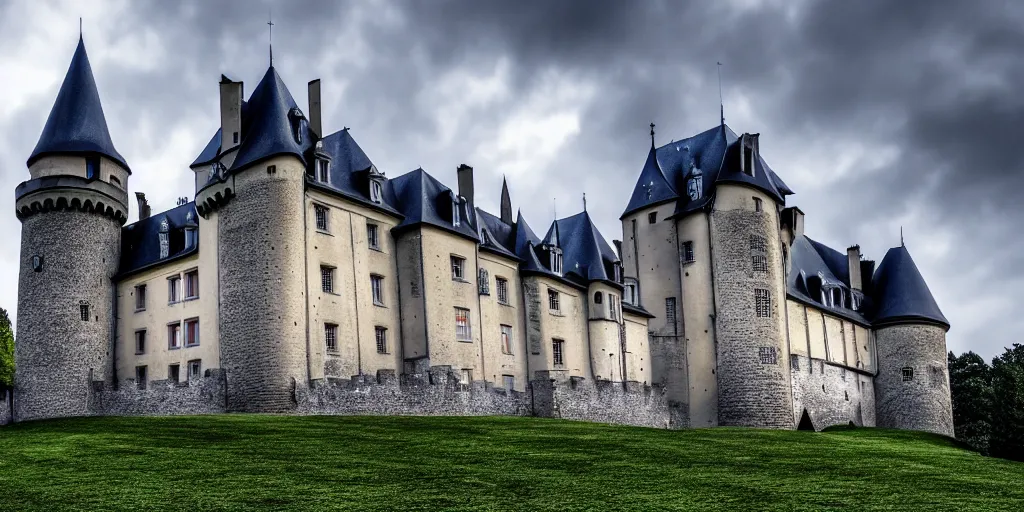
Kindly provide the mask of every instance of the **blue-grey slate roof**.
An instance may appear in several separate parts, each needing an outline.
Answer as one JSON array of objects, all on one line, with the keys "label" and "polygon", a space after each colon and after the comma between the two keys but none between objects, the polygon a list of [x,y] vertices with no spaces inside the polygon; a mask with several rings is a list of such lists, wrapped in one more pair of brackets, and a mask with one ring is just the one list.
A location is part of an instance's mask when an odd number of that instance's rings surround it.
[{"label": "blue-grey slate roof", "polygon": [[[861,312],[846,308],[829,308],[821,302],[820,291],[810,291],[809,280],[820,275],[825,281],[841,286],[849,292],[848,275],[848,269],[842,271],[846,281],[836,274],[837,269],[833,269],[838,260],[832,257],[839,252],[800,234],[794,240],[790,248],[790,258],[791,268],[787,280],[787,294],[798,301],[814,305],[822,309],[828,309],[831,314],[846,318],[864,325],[870,325],[868,318]],[[833,259],[831,265],[823,254]],[[843,254],[843,266],[848,265]],[[871,302],[869,297],[865,297],[865,303]]]},{"label": "blue-grey slate roof", "polygon": [[471,224],[466,211],[461,211],[461,223],[455,227],[452,222],[453,192],[421,168],[415,170],[390,180],[397,207],[404,218],[394,229],[399,231],[423,224],[431,225],[475,241],[479,241],[475,228]]},{"label": "blue-grey slate roof", "polygon": [[[147,218],[122,227],[121,240],[121,252],[118,275],[122,276],[161,264],[167,263],[196,252],[199,248],[199,228],[197,223],[198,215],[193,201],[170,210],[152,215]],[[169,255],[165,258],[160,258],[159,232],[161,223],[166,217],[169,227]],[[186,248],[184,229],[190,224],[188,218],[191,212],[192,226],[196,231],[195,244],[190,248]]]},{"label": "blue-grey slate roof", "polygon": [[311,182],[314,186],[326,188],[369,206],[383,210],[401,217],[393,187],[387,179],[383,184],[383,197],[381,203],[373,203],[370,198],[370,170],[375,166],[352,137],[347,127],[321,139],[322,146],[319,151],[330,159],[329,183]]},{"label": "blue-grey slate roof", "polygon": [[905,246],[900,246],[888,250],[873,277],[873,288],[875,308],[872,320],[876,324],[896,322],[925,320],[937,323],[949,328],[949,323],[940,310],[925,281]]},{"label": "blue-grey slate roof", "polygon": [[27,162],[29,166],[44,156],[58,154],[102,155],[112,160],[130,173],[127,163],[114,147],[109,134],[97,87],[83,41],[80,37],[78,45],[55,102],[38,141]]},{"label": "blue-grey slate roof", "polygon": [[[271,66],[254,90],[242,112],[242,127],[238,152],[231,169],[237,170],[274,156],[289,154],[297,157],[305,163],[305,155],[315,142],[313,134],[305,119],[297,121],[291,117],[291,112],[298,107],[295,101],[273,66]],[[302,136],[300,141],[295,137],[297,124]]]},{"label": "blue-grey slate roof", "polygon": [[555,244],[557,234],[558,247],[562,249],[563,272],[567,277],[575,276],[582,282],[602,281],[615,282],[611,269],[619,260],[618,256],[601,234],[586,210],[573,216],[557,220],[553,223],[544,239],[544,243]]},{"label": "blue-grey slate roof", "polygon": [[851,286],[849,275],[849,264],[848,255],[807,237],[804,237],[816,251],[833,276],[847,286]]},{"label": "blue-grey slate roof", "polygon": [[476,208],[476,217],[479,234],[481,249],[489,251],[512,259],[519,260],[520,258],[513,252],[514,242],[513,238],[515,233],[513,226],[508,225],[499,218],[479,208]]},{"label": "blue-grey slate roof", "polygon": [[[622,217],[637,211],[676,198],[675,215],[681,215],[704,208],[713,196],[715,185],[721,182],[742,182],[760,189],[781,201],[783,196],[794,193],[759,156],[756,171],[753,179],[739,171],[738,157],[730,158],[729,151],[734,151],[738,155],[739,136],[727,125],[722,124],[688,138],[672,142],[656,149],[653,163],[649,155]],[[693,201],[687,193],[687,180],[696,168],[702,172],[702,190],[699,198]],[[663,180],[657,179],[656,170],[660,170]]]}]

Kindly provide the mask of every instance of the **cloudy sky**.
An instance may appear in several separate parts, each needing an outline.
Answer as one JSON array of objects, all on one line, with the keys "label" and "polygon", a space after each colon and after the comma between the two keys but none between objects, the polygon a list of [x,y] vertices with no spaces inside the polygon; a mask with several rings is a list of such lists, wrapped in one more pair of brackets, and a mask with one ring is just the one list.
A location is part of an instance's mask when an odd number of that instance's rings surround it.
[{"label": "cloudy sky", "polygon": [[658,143],[684,138],[716,125],[719,113],[716,61],[721,61],[726,122],[737,132],[761,132],[761,154],[797,193],[788,200],[807,213],[807,235],[841,250],[855,242],[876,261],[900,241],[900,231],[951,325],[947,347],[957,353],[971,349],[990,359],[1010,343],[1023,341],[1024,241],[1017,235],[1024,222],[1021,193],[1024,182],[1024,93],[1024,1],[734,0],[711,2],[653,1],[385,1],[217,2],[0,0],[0,167],[3,177],[0,214],[0,307],[16,310],[20,226],[14,215],[13,189],[28,176],[25,162],[37,140],[77,44],[79,16],[113,141],[133,170],[128,189],[145,192],[157,212],[174,206],[176,197],[195,195],[189,165],[219,125],[217,82],[222,72],[245,83],[248,94],[267,68],[267,13],[273,9],[275,65],[300,105],[306,105],[306,81],[322,78],[325,132],[347,127],[378,167],[392,178],[420,166],[454,188],[456,167],[463,162],[476,168],[477,204],[496,213],[502,176],[507,176],[513,202],[540,231],[550,222],[555,207],[560,217],[580,211],[585,191],[590,210],[608,239],[622,237],[618,220],[647,154],[649,122],[656,122]]}]

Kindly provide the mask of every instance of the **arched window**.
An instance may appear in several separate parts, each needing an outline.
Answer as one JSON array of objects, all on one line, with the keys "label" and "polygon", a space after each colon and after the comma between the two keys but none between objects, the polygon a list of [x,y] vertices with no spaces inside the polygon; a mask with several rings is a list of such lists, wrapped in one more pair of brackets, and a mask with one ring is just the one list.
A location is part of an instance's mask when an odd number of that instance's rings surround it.
[{"label": "arched window", "polygon": [[594,301],[595,304],[602,304],[603,300],[603,296],[602,292],[598,291],[599,292],[595,292]]}]

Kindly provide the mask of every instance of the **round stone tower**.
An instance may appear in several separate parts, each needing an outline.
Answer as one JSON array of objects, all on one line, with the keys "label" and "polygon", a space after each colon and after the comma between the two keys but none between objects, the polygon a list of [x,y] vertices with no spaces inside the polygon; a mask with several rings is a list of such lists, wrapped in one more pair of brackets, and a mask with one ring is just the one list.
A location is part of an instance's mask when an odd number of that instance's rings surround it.
[{"label": "round stone tower", "polygon": [[880,427],[927,431],[950,436],[954,434],[945,337],[950,325],[941,312],[905,246],[889,249],[875,274],[873,292],[876,311],[874,317],[878,370],[874,385],[876,398],[876,424]]},{"label": "round stone tower", "polygon": [[97,386],[113,383],[112,355],[114,307],[113,279],[119,264],[120,230],[128,215],[127,179],[131,171],[111,142],[84,43],[80,40],[70,67],[41,136],[28,162],[30,179],[16,187],[16,214],[22,223],[15,365],[14,417],[16,421],[91,414],[90,401]]},{"label": "round stone tower", "polygon": [[272,66],[252,93],[242,116],[240,82],[221,81],[222,133],[241,132],[239,139],[223,136],[218,169],[200,189],[196,201],[201,215],[217,209],[220,289],[220,362],[227,375],[227,403],[229,410],[251,412],[284,412],[295,408],[296,387],[309,385],[307,349],[304,191],[306,175],[305,157],[312,157],[313,137],[307,122],[275,70]]},{"label": "round stone tower", "polygon": [[772,177],[759,160],[756,135],[745,134],[727,148],[719,176],[710,218],[711,254],[713,265],[713,284],[716,316],[714,324],[717,356],[718,425],[795,429],[789,369],[789,356],[785,328],[785,294],[778,206],[782,201]]}]

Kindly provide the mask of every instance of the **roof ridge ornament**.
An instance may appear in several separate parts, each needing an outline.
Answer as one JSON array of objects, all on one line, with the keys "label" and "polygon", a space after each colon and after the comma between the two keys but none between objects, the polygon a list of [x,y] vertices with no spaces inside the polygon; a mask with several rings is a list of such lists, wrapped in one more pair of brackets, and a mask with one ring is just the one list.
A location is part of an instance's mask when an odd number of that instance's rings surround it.
[{"label": "roof ridge ornament", "polygon": [[655,148],[655,123],[651,122],[650,127],[651,145],[652,149]]},{"label": "roof ridge ornament", "polygon": [[268,23],[269,31],[268,36],[269,58],[270,67],[273,67],[272,39],[272,29],[273,25],[272,18],[272,7],[268,9]]},{"label": "roof ridge ornament", "polygon": [[718,79],[719,90],[720,96],[720,123],[723,127],[725,125],[724,118],[724,102],[723,98],[722,89],[721,71],[722,63],[719,61],[717,61]]}]

